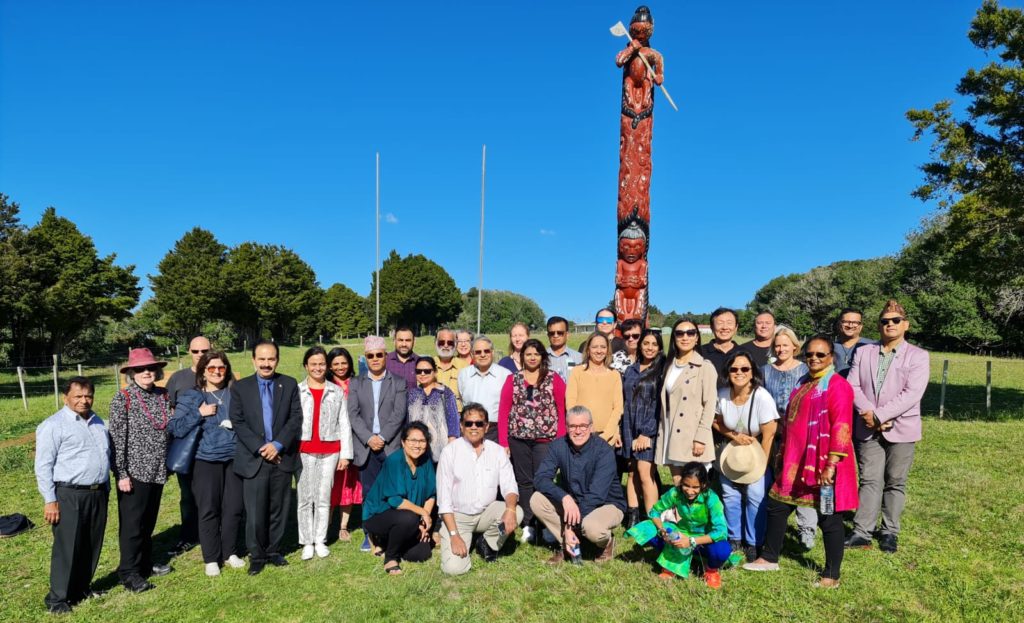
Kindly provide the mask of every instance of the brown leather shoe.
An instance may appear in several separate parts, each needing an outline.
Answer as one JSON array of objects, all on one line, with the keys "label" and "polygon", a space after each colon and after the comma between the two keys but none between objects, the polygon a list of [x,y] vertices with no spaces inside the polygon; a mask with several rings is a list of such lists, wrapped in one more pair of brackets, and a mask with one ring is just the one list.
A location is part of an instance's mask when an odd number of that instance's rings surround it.
[{"label": "brown leather shoe", "polygon": [[611,536],[604,550],[595,558],[595,562],[600,563],[608,562],[614,558],[615,548],[615,541],[614,536]]},{"label": "brown leather shoe", "polygon": [[565,558],[564,548],[560,546],[556,552],[547,560],[545,562],[550,565],[555,565],[560,564],[564,562]]}]

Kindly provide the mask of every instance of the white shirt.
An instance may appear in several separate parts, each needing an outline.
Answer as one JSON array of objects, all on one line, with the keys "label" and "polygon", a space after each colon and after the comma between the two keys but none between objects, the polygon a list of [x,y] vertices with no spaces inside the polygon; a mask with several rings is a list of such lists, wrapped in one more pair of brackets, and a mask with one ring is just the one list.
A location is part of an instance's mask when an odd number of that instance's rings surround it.
[{"label": "white shirt", "polygon": [[471,403],[479,403],[487,410],[488,420],[492,423],[497,422],[500,399],[500,395],[506,379],[511,373],[508,369],[492,363],[486,373],[482,373],[474,364],[459,371],[457,382],[463,405]]},{"label": "white shirt", "polygon": [[[719,390],[719,395],[716,407],[716,413],[721,415],[726,428],[732,431],[749,435],[755,437],[760,434],[760,425],[779,419],[778,413],[775,402],[768,391],[762,387],[758,387],[751,398],[747,402],[740,406],[735,405],[730,398],[730,389],[726,387]],[[752,431],[747,431],[749,418]]]},{"label": "white shirt", "polygon": [[479,515],[494,501],[499,488],[502,498],[511,493],[518,495],[518,489],[512,466],[504,448],[489,440],[483,440],[482,450],[478,456],[472,445],[464,438],[460,437],[446,446],[441,454],[436,475],[436,487],[439,513],[459,513],[469,515]]}]

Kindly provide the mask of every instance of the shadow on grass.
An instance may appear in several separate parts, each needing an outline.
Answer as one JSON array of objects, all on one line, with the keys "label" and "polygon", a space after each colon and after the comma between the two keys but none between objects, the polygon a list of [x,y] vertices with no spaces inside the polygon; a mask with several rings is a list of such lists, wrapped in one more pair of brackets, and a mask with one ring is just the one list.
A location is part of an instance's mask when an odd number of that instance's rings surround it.
[{"label": "shadow on grass", "polygon": [[[983,384],[960,385],[947,383],[945,401],[944,419],[955,421],[1007,421],[1024,419],[1024,390],[1004,387],[993,387],[991,391],[991,411],[986,410],[986,390]],[[938,416],[941,396],[941,383],[931,382],[928,387],[922,400],[922,411],[927,416]]]}]

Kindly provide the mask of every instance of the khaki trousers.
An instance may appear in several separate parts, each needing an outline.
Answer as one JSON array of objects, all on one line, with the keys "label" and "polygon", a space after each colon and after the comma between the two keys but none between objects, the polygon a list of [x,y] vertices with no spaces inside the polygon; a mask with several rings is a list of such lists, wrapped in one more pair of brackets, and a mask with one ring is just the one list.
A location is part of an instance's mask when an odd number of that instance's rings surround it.
[{"label": "khaki trousers", "polygon": [[[623,512],[613,505],[607,504],[594,510],[582,518],[581,526],[584,537],[598,547],[603,548],[607,545],[612,536],[612,530],[622,522]],[[531,508],[536,516],[561,544],[562,540],[562,509],[560,503],[556,504],[539,492],[535,492],[530,501]]]},{"label": "khaki trousers", "polygon": [[[501,536],[497,527],[498,523],[502,519],[506,506],[504,501],[493,501],[482,513],[475,515],[469,515],[456,512],[454,516],[457,531],[467,547],[467,554],[464,558],[453,554],[451,548],[451,537],[446,526],[442,525],[440,529],[441,540],[440,547],[441,566],[442,572],[448,575],[462,575],[471,569],[470,553],[473,535],[481,532],[481,536],[494,551],[500,551],[509,535]],[[521,507],[516,506],[516,525],[522,521],[523,511]]]}]

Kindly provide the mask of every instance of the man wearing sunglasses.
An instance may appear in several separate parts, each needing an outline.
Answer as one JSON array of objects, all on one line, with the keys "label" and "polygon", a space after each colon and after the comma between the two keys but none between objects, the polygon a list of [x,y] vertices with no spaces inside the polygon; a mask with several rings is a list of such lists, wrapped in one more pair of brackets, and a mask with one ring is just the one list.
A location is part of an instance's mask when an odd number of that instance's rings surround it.
[{"label": "man wearing sunglasses", "polygon": [[929,356],[926,351],[905,341],[905,335],[910,325],[905,309],[896,300],[888,300],[883,308],[879,320],[881,339],[878,343],[865,345],[857,350],[848,378],[854,392],[854,405],[858,413],[854,418],[854,438],[859,477],[859,505],[854,521],[854,533],[847,539],[846,547],[869,549],[880,511],[879,549],[887,553],[896,553],[901,516],[905,503],[905,489],[917,442],[921,439],[921,399],[927,387],[930,370]]},{"label": "man wearing sunglasses", "polygon": [[565,318],[558,316],[553,316],[548,319],[546,324],[549,343],[548,353],[549,357],[549,369],[555,371],[567,383],[571,369],[582,362],[582,354],[577,351],[567,348],[568,332],[568,322]]},{"label": "man wearing sunglasses", "polygon": [[462,405],[461,396],[458,390],[458,375],[461,370],[468,366],[468,362],[456,356],[456,348],[457,342],[456,333],[450,329],[441,329],[437,332],[435,346],[436,352],[435,361],[437,369],[437,381],[446,386],[455,394],[457,406],[461,413]]},{"label": "man wearing sunglasses", "polygon": [[[179,484],[180,496],[179,506],[181,519],[181,527],[178,541],[168,553],[172,556],[178,556],[192,549],[198,542],[198,513],[197,504],[192,489],[192,474],[180,474],[175,475]],[[175,371],[168,380],[166,386],[170,408],[175,408],[178,395],[196,386],[196,367],[201,357],[212,349],[210,341],[205,336],[195,336],[189,343],[189,351],[192,367]]]},{"label": "man wearing sunglasses", "polygon": [[485,562],[495,562],[498,554],[508,537],[513,535],[523,516],[523,511],[518,505],[518,487],[511,463],[504,449],[500,445],[484,438],[490,425],[487,412],[480,404],[470,403],[463,410],[461,416],[461,436],[450,443],[441,452],[436,479],[438,511],[444,524],[441,531],[441,570],[448,575],[460,575],[470,571],[469,545],[475,535],[479,534],[476,549]]},{"label": "man wearing sunglasses", "polygon": [[501,391],[507,378],[511,375],[510,371],[502,366],[494,364],[494,349],[492,341],[487,336],[478,336],[472,344],[473,365],[461,370],[458,377],[459,392],[465,404],[477,403],[483,406],[487,413],[490,425],[486,432],[486,438],[496,443],[498,442],[497,423]]}]

